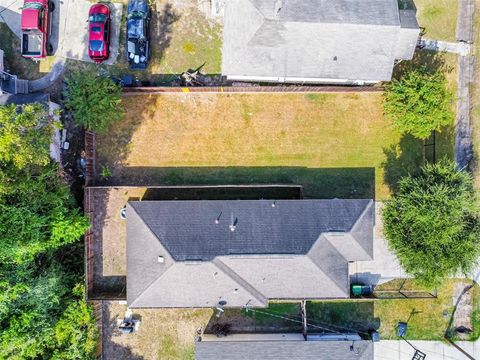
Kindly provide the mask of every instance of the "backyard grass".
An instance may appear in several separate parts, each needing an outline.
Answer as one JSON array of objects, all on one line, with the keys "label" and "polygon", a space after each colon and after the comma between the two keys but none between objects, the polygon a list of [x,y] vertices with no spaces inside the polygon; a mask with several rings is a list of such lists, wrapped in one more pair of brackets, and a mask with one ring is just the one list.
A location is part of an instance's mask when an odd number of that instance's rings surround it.
[{"label": "backyard grass", "polygon": [[123,319],[126,309],[126,305],[120,305],[116,302],[104,302],[103,325],[103,357],[107,359],[130,360],[153,360],[164,359],[193,360],[196,330],[200,327],[205,327],[213,315],[213,309],[134,309],[133,318],[141,321],[138,332],[134,334],[126,335],[119,333],[116,323],[116,319]]},{"label": "backyard grass", "polygon": [[[151,45],[151,57],[148,68],[144,71],[134,71],[130,70],[125,54],[125,31],[120,32],[120,48],[117,62],[112,66],[102,65],[110,74],[120,77],[126,74],[133,74],[138,80],[151,84],[167,83],[179,79],[178,75],[190,69],[196,69],[203,65],[201,72],[207,74],[220,74],[221,66],[222,26],[213,20],[207,18],[205,14],[199,10],[199,6],[196,0],[181,0],[177,1],[157,0],[151,3],[150,41]],[[122,20],[122,27],[126,27],[126,8]]]},{"label": "backyard grass", "polygon": [[198,9],[196,0],[192,6],[184,7],[177,7],[169,1],[163,0],[157,0],[155,4],[157,13],[155,18],[158,23],[152,27],[152,43],[160,46],[153,46],[151,70],[152,74],[179,74],[189,69],[195,69],[204,64],[201,72],[209,74],[219,74],[221,70],[221,61],[222,29],[221,25],[207,19],[205,15]]},{"label": "backyard grass", "polygon": [[417,10],[417,19],[420,26],[425,28],[425,37],[430,39],[450,41],[455,41],[456,37],[455,36],[458,5],[458,0],[414,0]]},{"label": "backyard grass", "polygon": [[369,198],[384,199],[389,196],[391,186],[408,171],[415,171],[423,161],[423,144],[418,140],[398,134],[382,114],[382,93],[302,94],[170,94],[124,97],[126,119],[112,128],[106,136],[98,136],[97,144],[98,166],[110,166],[114,175],[107,183],[121,185],[177,185],[252,184],[277,183],[303,185],[305,197],[322,198]]},{"label": "backyard grass", "polygon": [[[437,299],[396,299],[368,301],[354,301],[322,302],[313,301],[307,303],[307,315],[309,323],[337,331],[349,329],[366,333],[371,329],[379,331],[382,339],[396,339],[397,325],[399,321],[408,322],[407,339],[442,340],[449,324],[454,307],[453,302],[453,292],[454,284],[459,282],[467,284],[472,283],[467,280],[455,279],[449,279],[437,291]],[[416,288],[416,286],[410,284],[410,288]]]}]

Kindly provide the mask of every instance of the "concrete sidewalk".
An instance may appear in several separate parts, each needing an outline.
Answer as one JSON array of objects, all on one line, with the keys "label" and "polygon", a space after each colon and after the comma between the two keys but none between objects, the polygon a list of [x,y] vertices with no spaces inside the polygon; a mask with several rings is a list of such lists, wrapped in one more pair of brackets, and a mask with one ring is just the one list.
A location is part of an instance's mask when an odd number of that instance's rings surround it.
[{"label": "concrete sidewalk", "polygon": [[[460,351],[449,344],[445,342],[437,341],[410,341],[410,343],[425,354],[427,360],[469,360],[471,359],[460,352]],[[374,344],[375,360],[411,360],[415,351],[408,343],[402,340],[383,340]],[[457,344],[475,359],[480,359],[480,342],[464,342],[458,342]]]},{"label": "concrete sidewalk", "polygon": [[463,42],[450,42],[435,40],[427,39],[423,39],[420,41],[420,45],[424,49],[433,51],[454,53],[463,56],[465,56],[469,54],[471,50],[471,45],[467,43]]}]

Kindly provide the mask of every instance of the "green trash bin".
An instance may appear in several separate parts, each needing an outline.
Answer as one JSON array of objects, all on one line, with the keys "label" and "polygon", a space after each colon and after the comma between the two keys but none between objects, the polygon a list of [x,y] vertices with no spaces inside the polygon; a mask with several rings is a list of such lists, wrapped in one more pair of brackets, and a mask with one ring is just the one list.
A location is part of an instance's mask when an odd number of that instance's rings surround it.
[{"label": "green trash bin", "polygon": [[352,285],[352,292],[353,296],[358,296],[358,297],[362,295],[362,285]]}]

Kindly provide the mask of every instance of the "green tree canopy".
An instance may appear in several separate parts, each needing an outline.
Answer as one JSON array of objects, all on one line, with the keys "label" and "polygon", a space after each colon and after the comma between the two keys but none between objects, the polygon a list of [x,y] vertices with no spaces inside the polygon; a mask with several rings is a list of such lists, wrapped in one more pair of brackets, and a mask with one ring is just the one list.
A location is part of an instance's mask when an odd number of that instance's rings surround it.
[{"label": "green tree canopy", "polygon": [[[83,268],[81,247],[75,244],[88,227],[88,221],[79,211],[70,193],[68,184],[64,183],[59,175],[61,169],[49,159],[49,146],[56,123],[48,116],[46,108],[37,103],[21,106],[0,106],[0,359],[63,359],[68,360],[93,359],[96,334],[92,310],[81,298],[78,292],[72,293],[73,286],[80,281]],[[66,336],[59,336],[62,331]]]},{"label": "green tree canopy", "polygon": [[60,125],[49,114],[47,109],[41,104],[36,103],[19,106],[14,105],[6,106],[0,106],[0,162],[5,164],[10,162],[18,168],[22,168],[28,164],[40,165],[44,165],[48,164],[50,160],[49,153],[49,147],[55,128]]},{"label": "green tree canopy", "polygon": [[124,115],[124,111],[121,105],[121,88],[108,77],[98,75],[92,71],[74,72],[66,81],[67,87],[64,94],[66,99],[65,104],[66,108],[72,111],[75,122],[88,130],[100,133],[106,132],[111,124],[122,119]]},{"label": "green tree canopy", "polygon": [[395,79],[387,85],[384,100],[384,113],[392,120],[395,127],[403,133],[409,133],[418,138],[425,139],[429,137],[433,131],[439,131],[443,126],[447,126],[453,123],[454,115],[452,109],[453,96],[447,85],[447,81],[443,72],[439,69],[432,73],[424,67],[414,69],[410,69],[399,79]]},{"label": "green tree canopy", "polygon": [[473,190],[471,175],[464,171],[457,171],[454,162],[442,161],[436,164],[427,164],[419,175],[405,177],[400,180],[398,192],[394,194],[391,200],[387,201],[382,213],[384,225],[384,231],[390,247],[396,254],[401,264],[408,273],[416,278],[423,284],[429,286],[438,285],[444,278],[455,275],[459,272],[466,274],[471,271],[480,255],[480,230],[477,205]]},{"label": "green tree canopy", "polygon": [[73,242],[79,239],[89,227],[88,221],[76,208],[66,185],[62,183],[58,176],[54,164],[39,168],[27,168],[20,170],[11,170],[4,174],[4,180],[3,193],[0,197],[0,262],[7,263],[20,263],[26,261],[31,261],[38,255],[50,249],[54,249]]}]

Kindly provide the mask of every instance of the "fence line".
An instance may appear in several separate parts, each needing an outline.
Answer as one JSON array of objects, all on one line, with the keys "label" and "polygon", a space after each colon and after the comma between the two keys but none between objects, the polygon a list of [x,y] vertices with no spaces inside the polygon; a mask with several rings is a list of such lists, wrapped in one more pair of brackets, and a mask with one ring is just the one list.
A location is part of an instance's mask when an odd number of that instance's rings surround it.
[{"label": "fence line", "polygon": [[332,93],[379,92],[383,91],[383,87],[373,86],[310,86],[288,85],[283,85],[281,86],[231,86],[191,87],[167,87],[163,86],[155,87],[141,87],[123,88],[124,95],[131,96],[146,94],[175,93]]}]

